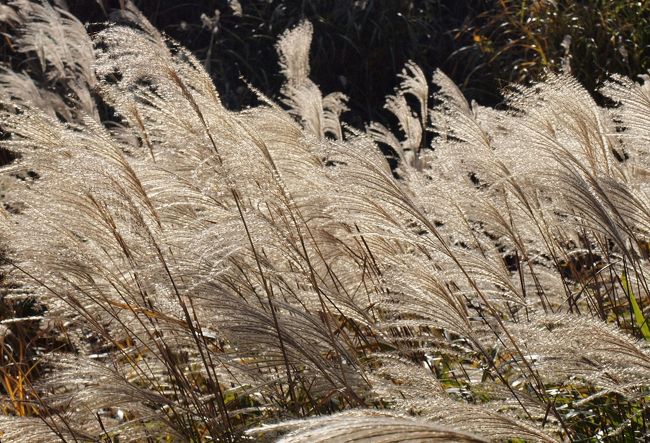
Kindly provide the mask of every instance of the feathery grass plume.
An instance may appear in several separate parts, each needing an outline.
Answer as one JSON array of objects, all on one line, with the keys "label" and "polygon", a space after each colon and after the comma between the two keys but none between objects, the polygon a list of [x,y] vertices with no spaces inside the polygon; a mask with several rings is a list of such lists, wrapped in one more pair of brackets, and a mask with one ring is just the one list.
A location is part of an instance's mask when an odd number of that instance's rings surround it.
[{"label": "feathery grass plume", "polygon": [[[428,103],[429,93],[428,84],[423,72],[414,62],[408,62],[400,75],[402,82],[394,95],[387,98],[385,108],[397,118],[400,130],[404,133],[405,139],[401,141],[388,129],[380,123],[372,122],[368,127],[367,132],[376,141],[386,145],[395,151],[402,160],[421,169],[420,164],[421,151],[425,143],[425,132],[429,126],[429,112]],[[415,97],[419,106],[419,116],[412,111],[406,99],[407,94]]]},{"label": "feathery grass plume", "polygon": [[630,146],[626,143],[626,147],[639,156],[636,160],[642,162],[647,154],[641,147],[648,139],[646,122],[648,117],[648,111],[650,92],[650,84],[648,76],[643,76],[643,83],[639,84],[627,78],[619,76],[613,76],[601,91],[605,95],[613,100],[618,104],[609,110],[615,120],[622,130],[617,136],[629,141]]},{"label": "feathery grass plume", "polygon": [[251,430],[251,434],[262,436],[266,434],[288,429],[298,429],[277,440],[284,443],[341,441],[339,442],[386,442],[420,441],[443,442],[451,441],[473,443],[490,441],[475,435],[461,432],[433,424],[429,422],[412,418],[369,410],[362,410],[353,412],[341,413],[336,415],[302,421],[287,422]]},{"label": "feathery grass plume", "polygon": [[44,420],[40,418],[26,417],[19,417],[4,415],[0,415],[0,430],[3,440],[11,443],[16,442],[28,442],[44,443],[58,440],[65,441],[84,438],[80,435],[76,435],[70,430],[57,429],[55,423],[61,424],[61,420]]},{"label": "feathery grass plume", "polygon": [[[564,380],[570,377],[575,385],[585,381],[601,389],[624,392],[629,389],[627,395],[634,396],[633,390],[641,389],[648,384],[649,356],[647,346],[637,342],[599,321],[572,316],[538,316],[533,323],[512,325],[513,330],[517,330],[516,335],[526,349],[539,375],[553,383],[555,377]],[[573,351],[579,347],[584,351],[578,355]]]},{"label": "feathery grass plume", "polygon": [[0,67],[0,82],[2,85],[2,92],[5,96],[4,102],[12,101],[15,104],[30,104],[42,110],[52,117],[60,115],[67,121],[73,120],[65,101],[55,93],[39,88],[35,82],[30,76],[23,73],[17,73],[5,67]]},{"label": "feathery grass plume", "polygon": [[[425,75],[413,62],[404,67],[401,85],[386,106],[399,120],[401,136],[375,124],[365,132],[341,127],[342,95],[323,95],[308,77],[312,26],[307,21],[282,35],[277,47],[287,81],[282,92],[288,112],[262,96],[259,106],[236,113],[225,109],[208,74],[193,55],[155,30],[132,4],[123,16],[132,26],[110,24],[93,36],[94,52],[86,54],[88,38],[68,14],[46,4],[22,0],[21,27],[45,32],[47,40],[26,42],[30,55],[58,41],[60,53],[44,55],[45,80],[5,68],[0,78],[1,128],[9,135],[0,145],[18,156],[2,173],[11,188],[0,218],[7,250],[6,277],[27,287],[44,310],[43,323],[62,346],[39,354],[38,377],[29,378],[32,418],[0,416],[2,441],[93,440],[144,440],[229,441],[285,434],[286,441],[437,439],[557,441],[615,434],[631,438],[647,433],[648,347],[641,342],[649,304],[647,159],[643,122],[645,87],[617,77],[605,90],[619,105],[602,110],[570,76],[550,76],[545,83],[513,88],[503,109],[488,109],[469,102],[441,71],[432,77],[439,90],[430,97]],[[117,122],[101,124],[90,107],[57,96],[69,80],[114,109]],[[390,145],[399,157],[394,171],[374,141]],[[3,404],[16,404],[15,383],[4,383]],[[30,434],[16,434],[14,426],[37,421]],[[72,53],[92,58],[91,64],[70,61]],[[50,32],[43,22],[59,26]]]},{"label": "feathery grass plume", "polygon": [[323,97],[321,92],[317,85],[310,80],[309,51],[313,34],[313,25],[308,21],[303,21],[293,29],[285,31],[279,39],[276,48],[278,53],[281,70],[286,79],[286,83],[282,86],[283,101],[289,108],[289,112],[301,120],[305,128],[321,139],[327,134],[339,139],[343,138],[340,120],[340,114],[348,109],[346,105],[347,97],[339,92],[333,92]]},{"label": "feathery grass plume", "polygon": [[54,7],[47,2],[34,3],[27,0],[14,0],[9,3],[18,13],[23,24],[19,30],[16,37],[17,49],[21,52],[31,52],[37,55],[43,72],[54,78],[72,77],[85,80],[90,87],[94,84],[94,77],[91,65],[93,59],[91,41],[82,24],[73,16],[65,10]]},{"label": "feathery grass plume", "polygon": [[[98,113],[92,90],[97,85],[92,65],[94,58],[91,40],[83,26],[72,14],[45,1],[35,2],[28,0],[11,0],[5,8],[11,7],[18,19],[7,21],[13,27],[12,44],[14,50],[27,56],[26,69],[37,78],[38,93],[31,84],[28,90],[20,90],[29,81],[18,73],[5,73],[2,80],[16,96],[11,98],[21,102],[33,101],[38,107],[51,113],[56,113],[66,121],[78,121],[86,115],[91,115],[98,120]],[[34,57],[38,62],[38,69],[30,63],[29,57]]]},{"label": "feathery grass plume", "polygon": [[[354,358],[330,323],[325,289],[315,289],[322,278],[317,247],[312,232],[302,232],[303,214],[298,209],[312,205],[288,195],[285,180],[295,183],[303,173],[290,173],[296,166],[312,168],[322,161],[315,156],[307,162],[296,156],[274,158],[277,149],[301,149],[301,131],[292,121],[272,110],[263,114],[264,120],[276,120],[270,137],[261,138],[248,125],[261,117],[255,114],[234,118],[220,106],[216,92],[194,59],[183,51],[172,53],[161,40],[131,29],[110,28],[100,34],[97,71],[109,98],[126,94],[130,98],[112,103],[121,115],[130,115],[148,137],[150,156],[126,155],[138,146],[125,146],[91,121],[70,129],[32,110],[16,115],[8,113],[4,122],[15,138],[7,146],[22,153],[19,164],[28,164],[40,173],[35,188],[15,196],[19,200],[42,199],[18,216],[24,220],[11,235],[33,241],[15,258],[14,266],[31,275],[43,275],[39,295],[54,315],[67,316],[73,324],[90,326],[104,349],[112,350],[142,378],[135,389],[152,390],[168,399],[165,414],[184,437],[234,435],[222,388],[249,379],[253,390],[263,389],[264,406],[278,401],[279,410],[300,412],[297,395],[308,395],[315,406],[321,397],[343,396],[355,403],[361,402],[353,371]],[[208,256],[186,248],[186,243],[221,244],[224,226],[233,228],[233,248],[212,249]],[[277,247],[265,241],[278,229],[295,238],[292,245],[283,237]],[[90,406],[85,417],[67,417],[74,423],[94,422]],[[87,353],[95,351],[79,336],[72,340]],[[166,112],[172,102],[186,118],[182,120]],[[124,413],[133,420],[145,414],[134,406]],[[44,257],[35,250],[57,250],[56,259]],[[299,284],[287,283],[282,275],[298,275]],[[159,416],[163,406],[140,405]],[[300,311],[281,299],[295,296]],[[74,213],[83,214],[75,225],[66,222]],[[49,140],[51,152],[36,160]],[[199,225],[220,226],[220,230],[200,230]],[[120,81],[105,80],[119,71]],[[159,66],[158,75],[151,75],[151,65]],[[227,340],[227,348],[220,350],[219,340]],[[138,52],[150,54],[148,59],[138,59]],[[39,228],[28,234],[31,224],[39,224]],[[128,62],[124,71],[116,59]],[[287,128],[278,138],[277,127]],[[36,118],[24,118],[31,111]]]},{"label": "feathery grass plume", "polygon": [[[498,316],[490,328],[497,336],[500,344],[520,354],[518,365],[534,381],[538,376],[534,367],[529,365],[508,324],[536,316],[536,311],[583,310],[606,320],[610,311],[620,326],[628,302],[621,296],[617,281],[627,263],[634,263],[639,291],[645,291],[644,275],[645,261],[638,261],[637,246],[644,237],[642,230],[645,199],[630,182],[629,174],[613,158],[612,124],[579,87],[567,79],[549,80],[549,86],[543,84],[522,92],[531,101],[521,106],[521,96],[512,96],[512,110],[496,112],[468,105],[442,74],[437,74],[442,106],[433,112],[432,119],[439,127],[429,171],[424,171],[426,181],[408,169],[408,161],[401,162],[399,169],[417,201],[436,221],[438,233],[449,237],[458,272],[453,280],[456,286],[467,275],[472,275],[474,280],[466,292],[466,297],[479,290],[482,296],[468,306],[483,306],[477,313],[489,323],[492,315]],[[555,103],[572,101],[570,114],[559,114]],[[622,262],[610,248],[611,239],[626,256]],[[536,162],[523,148],[533,150],[545,163]],[[578,274],[582,265],[574,257],[581,257],[590,267]],[[540,304],[532,304],[528,294],[538,295]],[[516,298],[502,298],[508,292],[516,293]],[[584,245],[582,252],[574,245]],[[498,319],[504,315],[508,323]]]}]

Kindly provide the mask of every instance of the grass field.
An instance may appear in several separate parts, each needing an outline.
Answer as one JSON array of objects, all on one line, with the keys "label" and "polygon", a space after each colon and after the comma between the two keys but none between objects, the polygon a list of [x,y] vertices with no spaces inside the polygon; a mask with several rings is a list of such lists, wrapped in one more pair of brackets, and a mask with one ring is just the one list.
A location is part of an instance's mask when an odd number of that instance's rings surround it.
[{"label": "grass field", "polygon": [[644,441],[648,436],[650,385],[650,290],[646,276],[650,270],[650,81],[611,73],[588,89],[578,81],[574,56],[568,49],[556,65],[502,89],[500,106],[487,107],[470,100],[448,75],[408,60],[396,77],[397,88],[385,99],[386,119],[359,126],[347,123],[345,111],[356,106],[342,91],[322,91],[309,58],[319,27],[308,20],[298,21],[268,45],[276,51],[281,85],[274,98],[251,86],[252,105],[232,107],[223,100],[208,62],[160,32],[132,3],[123,3],[110,24],[85,26],[72,14],[47,3],[18,0],[0,6],[9,59],[0,72],[0,141],[7,163],[0,172],[2,265],[0,317],[0,433],[3,442],[246,441]]}]

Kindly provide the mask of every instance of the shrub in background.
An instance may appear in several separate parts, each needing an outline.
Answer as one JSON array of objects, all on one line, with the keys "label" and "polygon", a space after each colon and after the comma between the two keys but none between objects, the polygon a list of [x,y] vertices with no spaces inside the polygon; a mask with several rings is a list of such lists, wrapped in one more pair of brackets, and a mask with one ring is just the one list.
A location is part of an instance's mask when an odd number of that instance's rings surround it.
[{"label": "shrub in background", "polygon": [[467,70],[454,79],[461,82],[461,89],[476,89],[493,96],[503,87],[513,82],[519,83],[541,80],[547,71],[557,72],[562,69],[569,69],[577,80],[588,90],[593,91],[604,83],[611,74],[619,74],[631,77],[646,73],[650,65],[650,4],[646,1],[608,0],[496,0],[484,10],[477,13],[459,33],[466,39],[471,36],[472,41],[450,57],[466,64]]}]

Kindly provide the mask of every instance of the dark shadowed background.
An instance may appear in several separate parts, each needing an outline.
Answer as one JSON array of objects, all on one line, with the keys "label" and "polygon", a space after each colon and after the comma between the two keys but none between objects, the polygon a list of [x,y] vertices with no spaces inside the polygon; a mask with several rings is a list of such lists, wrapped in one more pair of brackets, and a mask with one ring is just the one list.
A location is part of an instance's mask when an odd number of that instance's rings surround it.
[{"label": "dark shadowed background", "polygon": [[[230,108],[240,108],[251,103],[254,98],[241,78],[271,97],[277,97],[281,82],[274,45],[280,33],[304,19],[311,20],[315,28],[311,54],[312,77],[325,93],[340,90],[350,97],[350,109],[343,119],[356,126],[372,120],[384,121],[383,102],[399,81],[395,78],[407,60],[415,60],[429,76],[438,67],[452,78],[469,98],[487,106],[501,103],[500,90],[511,82],[525,82],[538,79],[546,69],[557,70],[569,62],[574,75],[590,90],[595,90],[611,72],[634,77],[647,71],[650,39],[650,5],[649,1],[606,0],[303,0],[134,0],[135,4],[156,27],[190,49],[205,63],[226,103]],[[91,24],[107,21],[124,0],[55,0],[84,22]],[[11,50],[4,47],[4,57],[11,56]]]}]

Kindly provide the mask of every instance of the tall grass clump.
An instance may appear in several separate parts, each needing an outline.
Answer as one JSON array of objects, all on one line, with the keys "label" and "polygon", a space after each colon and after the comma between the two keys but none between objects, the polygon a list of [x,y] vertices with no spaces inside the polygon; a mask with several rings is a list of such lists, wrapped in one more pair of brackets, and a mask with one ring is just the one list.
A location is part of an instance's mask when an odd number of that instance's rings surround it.
[{"label": "tall grass clump", "polygon": [[[182,47],[159,33],[133,6],[125,5],[122,25],[109,24],[90,38],[76,18],[44,2],[10,1],[13,44],[33,62],[25,72],[5,67],[0,78],[2,145],[16,159],[1,171],[7,189],[1,213],[5,304],[34,303],[41,311],[37,318],[4,313],[0,325],[2,352],[1,441],[321,441],[494,441],[643,440],[647,435],[650,378],[648,258],[650,239],[649,159],[650,85],[615,76],[601,91],[614,106],[604,109],[569,74],[553,75],[530,87],[512,86],[502,111],[471,104],[440,70],[433,75],[434,93],[421,69],[411,62],[404,67],[401,85],[385,103],[400,125],[397,134],[376,123],[361,131],[339,121],[346,99],[341,93],[324,95],[310,77],[309,50],[313,29],[307,21],[284,33],[276,45],[285,79],[279,104],[259,94],[259,105],[236,113],[225,108],[201,63]],[[16,331],[26,323],[46,342],[20,354]],[[392,170],[380,147],[397,160]]]}]

